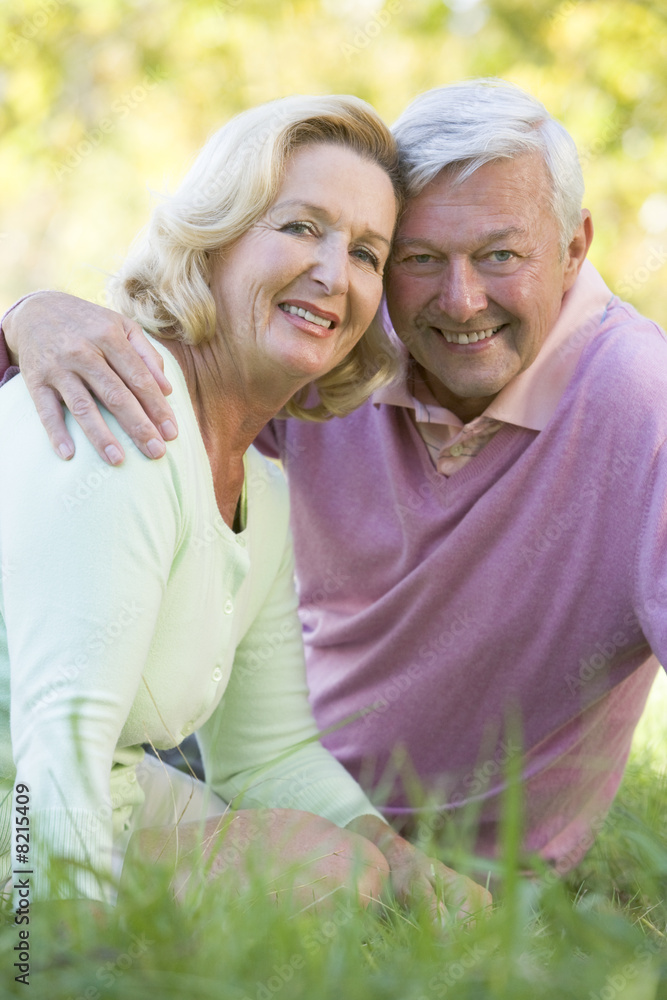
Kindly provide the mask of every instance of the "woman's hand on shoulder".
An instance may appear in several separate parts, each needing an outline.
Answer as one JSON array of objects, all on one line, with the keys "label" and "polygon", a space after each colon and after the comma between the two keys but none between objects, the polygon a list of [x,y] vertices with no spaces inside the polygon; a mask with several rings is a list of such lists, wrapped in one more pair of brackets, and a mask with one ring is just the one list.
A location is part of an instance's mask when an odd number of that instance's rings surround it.
[{"label": "woman's hand on shoulder", "polygon": [[10,312],[3,325],[9,349],[18,359],[24,379],[54,449],[65,460],[74,454],[74,443],[66,428],[61,403],[69,409],[104,461],[111,465],[119,464],[124,458],[123,449],[106,424],[98,408],[97,399],[112,413],[140,450],[149,458],[161,457],[165,451],[165,441],[177,436],[176,420],[165,396],[172,391],[163,371],[163,359],[149,342],[138,324],[109,309],[62,292],[41,292],[27,298]]}]

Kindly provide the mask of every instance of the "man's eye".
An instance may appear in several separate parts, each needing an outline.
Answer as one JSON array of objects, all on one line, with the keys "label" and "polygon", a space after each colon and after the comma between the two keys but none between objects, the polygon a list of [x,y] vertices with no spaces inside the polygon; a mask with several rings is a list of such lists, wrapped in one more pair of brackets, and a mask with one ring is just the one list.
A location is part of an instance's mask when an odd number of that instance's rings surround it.
[{"label": "man's eye", "polygon": [[491,252],[490,257],[498,262],[505,262],[509,260],[514,257],[513,252],[506,250],[499,250]]},{"label": "man's eye", "polygon": [[314,235],[316,231],[314,226],[310,223],[301,221],[294,221],[289,223],[288,223],[281,227],[281,231],[292,233],[298,235],[308,234],[309,235]]},{"label": "man's eye", "polygon": [[424,253],[422,254],[417,254],[409,256],[407,259],[418,264],[423,264],[428,263],[433,260],[433,256],[429,254]]}]

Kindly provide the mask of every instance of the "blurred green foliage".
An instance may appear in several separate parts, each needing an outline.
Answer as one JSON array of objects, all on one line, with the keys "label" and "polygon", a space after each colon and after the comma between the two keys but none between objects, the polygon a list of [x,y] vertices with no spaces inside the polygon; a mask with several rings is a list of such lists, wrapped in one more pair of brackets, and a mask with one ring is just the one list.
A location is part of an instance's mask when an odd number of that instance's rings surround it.
[{"label": "blurred green foliage", "polygon": [[104,275],[116,267],[134,234],[146,222],[153,192],[173,186],[207,135],[234,113],[262,101],[292,93],[352,92],[372,102],[390,122],[419,91],[465,77],[499,75],[532,91],[565,123],[579,144],[596,231],[591,257],[613,289],[650,316],[667,326],[667,69],[667,7],[638,0],[319,0],[25,0],[0,5],[0,200],[0,306],[34,287],[59,287],[103,302]]}]

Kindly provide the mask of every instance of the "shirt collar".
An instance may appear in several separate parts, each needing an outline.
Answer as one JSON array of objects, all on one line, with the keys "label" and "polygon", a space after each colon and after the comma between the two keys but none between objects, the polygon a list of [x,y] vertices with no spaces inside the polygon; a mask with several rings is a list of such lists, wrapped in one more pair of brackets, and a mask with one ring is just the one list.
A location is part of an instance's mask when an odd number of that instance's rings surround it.
[{"label": "shirt collar", "polygon": [[[542,431],[555,411],[585,347],[596,333],[612,294],[591,262],[585,261],[573,286],[564,296],[558,318],[546,338],[534,362],[524,371],[515,376],[503,389],[484,412],[483,416],[537,431]],[[392,339],[398,346],[401,367],[397,378],[388,386],[375,392],[372,399],[376,405],[381,403],[414,408],[418,414],[422,405],[410,392],[408,379],[409,353],[392,330]],[[461,421],[452,414],[455,422],[460,425]]]}]

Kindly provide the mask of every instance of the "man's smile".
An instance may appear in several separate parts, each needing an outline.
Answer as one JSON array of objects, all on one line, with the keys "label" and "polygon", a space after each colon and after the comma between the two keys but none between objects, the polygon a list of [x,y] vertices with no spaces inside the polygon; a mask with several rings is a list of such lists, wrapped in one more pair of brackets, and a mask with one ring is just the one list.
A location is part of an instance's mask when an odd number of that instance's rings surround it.
[{"label": "man's smile", "polygon": [[505,324],[502,324],[484,329],[473,330],[459,333],[433,326],[432,328],[442,335],[447,342],[451,344],[464,345],[472,344],[492,338]]}]

